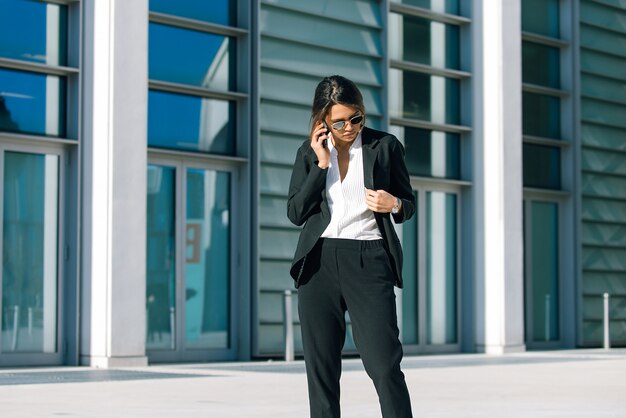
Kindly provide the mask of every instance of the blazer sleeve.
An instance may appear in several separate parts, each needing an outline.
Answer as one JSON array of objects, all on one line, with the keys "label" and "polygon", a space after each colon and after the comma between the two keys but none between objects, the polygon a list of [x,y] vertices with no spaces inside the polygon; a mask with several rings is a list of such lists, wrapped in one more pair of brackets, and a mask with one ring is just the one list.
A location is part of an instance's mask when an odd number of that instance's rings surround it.
[{"label": "blazer sleeve", "polygon": [[292,223],[298,226],[302,226],[311,215],[320,211],[323,197],[322,193],[325,188],[328,169],[322,169],[318,166],[316,161],[308,162],[304,155],[303,155],[307,148],[302,146],[297,153],[291,177],[289,189],[287,207],[288,217]]},{"label": "blazer sleeve", "polygon": [[410,182],[409,174],[406,165],[404,148],[400,141],[394,138],[391,147],[391,176],[392,180],[391,185],[391,194],[401,199],[402,203],[401,209],[398,214],[391,214],[396,223],[401,223],[411,218],[415,211],[415,197]]}]

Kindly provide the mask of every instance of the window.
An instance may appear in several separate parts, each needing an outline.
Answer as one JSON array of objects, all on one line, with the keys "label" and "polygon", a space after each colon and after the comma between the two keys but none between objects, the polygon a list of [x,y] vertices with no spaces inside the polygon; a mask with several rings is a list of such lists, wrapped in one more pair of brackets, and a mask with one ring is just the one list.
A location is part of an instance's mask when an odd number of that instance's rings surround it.
[{"label": "window", "polygon": [[191,0],[174,2],[152,0],[150,4],[149,47],[149,68],[150,90],[149,95],[148,146],[154,148],[237,156],[238,129],[236,125],[238,102],[247,98],[246,94],[240,91],[237,81],[238,69],[237,46],[246,31],[235,26],[235,1],[204,2]]},{"label": "window", "polygon": [[42,136],[67,139],[77,139],[77,123],[78,115],[73,112],[68,115],[69,103],[77,100],[75,89],[78,77],[77,58],[78,54],[76,43],[68,39],[68,20],[70,12],[75,13],[75,9],[63,5],[27,0],[0,0],[0,132]]},{"label": "window", "polygon": [[402,292],[400,319],[403,344],[408,352],[459,351],[459,302],[459,237],[462,226],[459,222],[461,186],[470,184],[462,179],[462,165],[461,150],[471,128],[465,124],[462,107],[464,86],[471,74],[464,70],[469,66],[461,56],[463,26],[471,21],[461,15],[460,2],[453,0],[399,0],[390,2],[389,27],[389,98],[390,130],[404,143],[405,159],[417,199],[416,216],[401,226],[404,256],[403,275],[405,286]]},{"label": "window", "polygon": [[146,345],[150,361],[200,361],[233,359],[237,354],[236,313],[233,272],[233,251],[236,247],[234,201],[240,163],[244,164],[249,135],[245,124],[236,121],[248,121],[246,101],[247,61],[238,57],[238,51],[247,51],[248,31],[237,26],[237,2],[233,0],[202,1],[198,0],[169,1],[150,0],[149,46],[148,137],[149,154],[147,204],[147,326]]},{"label": "window", "polygon": [[[61,348],[61,341],[71,341],[76,329],[64,330],[64,324],[70,323],[74,314],[73,303],[63,304],[64,292],[75,279],[68,266],[75,258],[75,242],[68,236],[77,229],[72,212],[76,205],[76,167],[69,157],[77,154],[78,131],[79,49],[80,2],[50,2],[27,0],[0,0],[0,236],[1,271],[0,278],[0,365],[62,364],[65,354]],[[68,352],[76,350],[69,345]]]},{"label": "window", "polygon": [[560,345],[563,301],[561,295],[561,250],[559,242],[563,242],[562,213],[567,215],[567,192],[563,191],[565,180],[562,176],[565,157],[570,150],[573,129],[566,124],[571,118],[569,104],[568,78],[563,70],[568,68],[565,59],[568,42],[563,39],[560,25],[562,6],[558,0],[522,0],[522,106],[524,213],[524,243],[525,317],[526,345],[530,348],[545,348]]}]

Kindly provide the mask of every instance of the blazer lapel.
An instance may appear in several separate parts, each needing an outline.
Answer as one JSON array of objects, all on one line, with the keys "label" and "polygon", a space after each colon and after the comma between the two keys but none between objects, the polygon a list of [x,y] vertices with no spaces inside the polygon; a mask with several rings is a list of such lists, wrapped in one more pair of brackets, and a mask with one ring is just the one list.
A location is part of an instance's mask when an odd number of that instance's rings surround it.
[{"label": "blazer lapel", "polygon": [[378,140],[372,138],[368,128],[364,128],[362,132],[362,151],[364,175],[364,186],[369,189],[374,189],[374,167],[378,152]]}]

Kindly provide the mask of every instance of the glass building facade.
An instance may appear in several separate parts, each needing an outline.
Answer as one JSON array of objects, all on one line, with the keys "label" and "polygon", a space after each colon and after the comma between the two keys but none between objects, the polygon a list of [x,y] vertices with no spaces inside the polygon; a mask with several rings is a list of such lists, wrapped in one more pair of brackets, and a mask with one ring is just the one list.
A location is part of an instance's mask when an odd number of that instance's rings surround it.
[{"label": "glass building facade", "polygon": [[[404,288],[396,293],[400,336],[407,354],[599,347],[602,343],[602,294],[611,293],[611,344],[626,345],[626,151],[624,115],[626,111],[626,7],[611,0],[518,0],[494,5],[483,0],[336,0],[321,3],[302,0],[132,0],[0,0],[0,366],[81,364],[108,367],[163,362],[244,360],[282,356],[284,348],[284,290],[294,288],[288,271],[300,230],[286,218],[287,189],[296,150],[307,139],[313,90],[321,77],[338,73],[354,80],[363,92],[369,127],[391,132],[402,142],[417,204],[415,217],[396,228],[404,249]],[[345,354],[356,353],[348,318]],[[296,355],[302,350],[297,316],[294,321]]]}]

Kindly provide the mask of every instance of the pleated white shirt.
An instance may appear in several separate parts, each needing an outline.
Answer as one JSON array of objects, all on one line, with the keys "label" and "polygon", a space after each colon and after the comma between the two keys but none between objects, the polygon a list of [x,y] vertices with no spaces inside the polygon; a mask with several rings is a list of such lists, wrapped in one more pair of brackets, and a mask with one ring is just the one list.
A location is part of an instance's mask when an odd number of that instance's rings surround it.
[{"label": "pleated white shirt", "polygon": [[321,236],[325,238],[337,238],[361,240],[372,240],[381,239],[382,237],[375,220],[374,213],[367,207],[365,198],[366,194],[364,180],[361,133],[359,134],[352,144],[349,150],[349,161],[348,170],[343,181],[341,181],[338,160],[338,152],[329,139],[328,144],[331,158],[326,180],[326,189],[327,199],[331,215],[331,222]]}]

